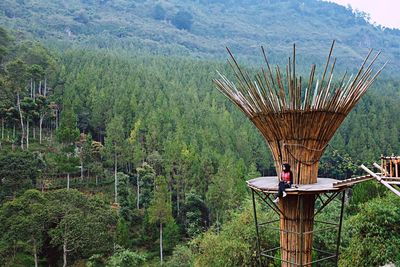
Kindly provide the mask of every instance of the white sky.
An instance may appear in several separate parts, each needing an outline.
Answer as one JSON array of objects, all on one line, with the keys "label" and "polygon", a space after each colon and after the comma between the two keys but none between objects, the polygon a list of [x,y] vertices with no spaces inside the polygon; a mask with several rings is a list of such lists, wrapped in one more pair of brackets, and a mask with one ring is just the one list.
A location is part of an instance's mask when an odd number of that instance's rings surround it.
[{"label": "white sky", "polygon": [[326,0],[324,1],[334,2],[346,6],[349,4],[351,5],[353,9],[357,9],[365,12],[370,14],[371,20],[372,23],[376,22],[378,24],[390,28],[396,28],[400,29],[400,0]]}]

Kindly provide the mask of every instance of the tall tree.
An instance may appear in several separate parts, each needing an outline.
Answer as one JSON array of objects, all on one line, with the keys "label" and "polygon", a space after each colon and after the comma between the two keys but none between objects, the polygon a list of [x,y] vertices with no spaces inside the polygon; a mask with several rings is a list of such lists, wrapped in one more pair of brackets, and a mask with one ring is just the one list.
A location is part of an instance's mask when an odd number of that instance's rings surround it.
[{"label": "tall tree", "polygon": [[144,162],[142,162],[144,163],[140,166],[136,168],[137,176],[137,209],[140,209],[141,206],[147,209],[151,200],[153,190],[155,182],[156,174],[154,169],[148,163]]},{"label": "tall tree", "polygon": [[[21,197],[17,198],[1,207],[0,212],[0,229],[3,235],[2,241],[12,244],[15,241],[20,241],[30,245],[33,256],[35,267],[38,267],[38,263],[39,261],[38,256],[44,237],[45,230],[48,220],[46,209],[46,200],[43,195],[38,191],[33,189],[31,190],[27,190]],[[4,240],[8,238],[12,238],[15,240]]]},{"label": "tall tree", "polygon": [[162,265],[163,263],[163,226],[169,222],[173,221],[171,203],[170,198],[170,194],[168,190],[167,179],[163,176],[158,176],[156,179],[155,189],[153,197],[148,210],[149,216],[149,222],[155,224],[159,225],[160,236],[159,240],[160,244],[160,259]]},{"label": "tall tree", "polygon": [[76,190],[64,190],[49,192],[46,196],[49,202],[49,215],[53,222],[53,227],[48,231],[51,238],[51,243],[60,248],[63,252],[63,267],[67,266],[69,253],[77,251],[84,255],[91,255],[94,253],[109,253],[112,247],[114,234],[112,229],[116,226],[116,216],[115,212],[111,210],[110,206],[97,198],[88,197]]},{"label": "tall tree", "polygon": [[21,130],[21,148],[24,149],[24,141],[26,138],[26,134],[24,126],[24,121],[23,112],[21,106],[21,99],[23,98],[24,90],[26,85],[27,73],[27,67],[26,63],[19,59],[17,59],[8,63],[6,67],[7,76],[7,80],[14,93],[16,97],[16,105],[19,113]]},{"label": "tall tree", "polygon": [[121,116],[114,116],[111,120],[107,125],[106,130],[106,136],[105,143],[106,151],[109,157],[112,158],[114,167],[114,202],[118,204],[118,179],[117,175],[118,167],[118,159],[122,152],[125,142],[125,135],[123,125],[123,120]]},{"label": "tall tree", "polygon": [[70,186],[70,173],[77,169],[76,167],[79,160],[76,156],[75,150],[76,146],[75,143],[79,138],[79,130],[76,125],[77,125],[77,118],[74,112],[70,108],[66,107],[63,111],[61,118],[60,126],[57,130],[56,134],[58,142],[61,144],[61,153],[58,158],[61,171],[67,173],[67,190]]}]

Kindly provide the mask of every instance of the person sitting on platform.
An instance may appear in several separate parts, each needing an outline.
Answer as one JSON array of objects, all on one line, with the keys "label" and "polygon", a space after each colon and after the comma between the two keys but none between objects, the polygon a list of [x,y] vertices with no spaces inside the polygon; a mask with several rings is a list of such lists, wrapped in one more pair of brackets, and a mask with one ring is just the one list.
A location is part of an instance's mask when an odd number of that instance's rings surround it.
[{"label": "person sitting on platform", "polygon": [[286,188],[290,188],[292,186],[293,182],[293,174],[291,170],[290,169],[290,165],[286,163],[285,162],[282,166],[282,171],[280,175],[280,179],[278,187],[279,187],[278,192],[278,193],[275,200],[272,202],[276,203],[279,202],[279,198],[281,197],[285,197],[287,194],[285,191]]}]

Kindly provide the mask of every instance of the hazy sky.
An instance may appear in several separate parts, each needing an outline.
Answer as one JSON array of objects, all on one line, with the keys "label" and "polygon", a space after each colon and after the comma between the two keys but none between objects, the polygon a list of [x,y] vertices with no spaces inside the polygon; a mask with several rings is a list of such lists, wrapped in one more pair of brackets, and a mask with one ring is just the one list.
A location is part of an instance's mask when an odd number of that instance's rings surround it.
[{"label": "hazy sky", "polygon": [[357,9],[365,12],[370,14],[372,23],[375,22],[383,26],[391,28],[396,28],[400,29],[400,0],[324,0],[327,1],[334,2],[346,6],[349,4],[351,5],[353,9]]}]

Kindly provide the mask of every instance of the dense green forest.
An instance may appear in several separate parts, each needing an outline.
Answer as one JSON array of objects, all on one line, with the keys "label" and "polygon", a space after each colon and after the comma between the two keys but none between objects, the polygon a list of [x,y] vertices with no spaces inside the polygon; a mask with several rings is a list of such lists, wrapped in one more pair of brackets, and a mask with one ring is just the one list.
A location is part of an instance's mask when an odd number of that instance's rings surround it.
[{"label": "dense green forest", "polygon": [[[0,266],[161,266],[253,266],[257,265],[254,223],[250,195],[244,181],[263,175],[276,175],[271,155],[261,135],[248,119],[216,89],[212,82],[217,76],[217,70],[232,75],[229,65],[222,60],[227,54],[223,49],[227,44],[251,71],[259,61],[257,45],[267,42],[271,63],[283,63],[293,42],[298,42],[300,72],[308,70],[311,62],[319,63],[325,59],[331,39],[336,38],[339,71],[360,66],[366,48],[371,46],[384,49],[383,60],[392,59],[382,75],[347,118],[330,143],[320,163],[319,176],[341,179],[364,173],[356,166],[379,160],[380,155],[400,154],[400,104],[400,79],[392,74],[399,70],[399,30],[387,29],[369,24],[367,14],[322,1],[258,1],[236,0],[210,1],[202,0],[185,3],[181,1],[55,1],[5,0],[0,3],[0,22],[9,29],[0,28],[0,233]],[[346,205],[339,266],[380,266],[387,263],[400,264],[400,200],[373,181],[354,186]],[[334,232],[315,235],[315,244],[323,250],[335,248]],[[277,233],[262,229],[263,247],[276,247],[279,242]],[[340,206],[335,201],[319,216],[327,220],[335,220]],[[272,214],[259,205],[261,219],[272,218]],[[279,262],[270,261],[266,266],[280,266]],[[277,19],[290,13],[286,20]],[[254,19],[254,12],[262,12]],[[296,29],[287,25],[297,24]],[[323,266],[334,266],[333,262]]]},{"label": "dense green forest", "polygon": [[2,0],[0,4],[0,23],[6,27],[26,32],[50,45],[58,44],[67,47],[73,44],[92,48],[113,49],[126,49],[133,53],[147,53],[169,55],[188,56],[225,59],[225,46],[229,46],[234,52],[241,55],[249,62],[259,62],[260,54],[257,48],[265,44],[272,60],[284,62],[293,42],[297,43],[304,61],[321,62],[325,59],[329,43],[334,39],[338,40],[338,55],[340,60],[350,66],[358,63],[360,58],[364,57],[369,48],[384,50],[383,58],[391,60],[386,72],[396,73],[400,68],[398,60],[400,53],[400,30],[386,28],[369,23],[369,14],[333,3],[315,0],[199,0],[193,1],[171,0],[154,1],[150,0],[131,1],[127,0],[72,0],[68,1],[52,0]]},{"label": "dense green forest", "polygon": [[[274,168],[270,153],[260,135],[248,120],[213,87],[212,82],[217,69],[229,72],[228,65],[208,60],[144,55],[139,57],[99,50],[73,49],[61,53],[49,50],[37,42],[17,36],[1,29],[1,119],[0,202],[0,222],[1,227],[0,252],[1,265],[10,266],[56,265],[95,266],[127,266],[158,265],[161,259],[166,266],[247,266],[255,264],[254,227],[248,193],[244,181],[261,175],[274,175]],[[399,153],[399,111],[397,85],[394,81],[380,80],[347,119],[336,135],[321,162],[321,176],[344,179],[360,171],[354,164],[371,162],[383,154]],[[360,228],[345,228],[341,266],[354,266],[355,262],[367,266],[399,261],[398,221],[400,217],[399,202],[376,184],[368,183],[354,188],[352,197],[346,211],[345,225],[356,225]],[[278,237],[266,231],[263,236],[270,236],[265,246],[272,246],[278,242]],[[315,240],[323,247],[333,246],[322,236]],[[329,210],[321,216],[331,217]]]}]

